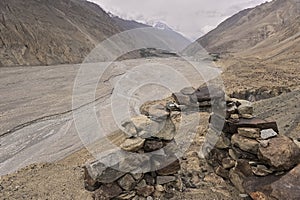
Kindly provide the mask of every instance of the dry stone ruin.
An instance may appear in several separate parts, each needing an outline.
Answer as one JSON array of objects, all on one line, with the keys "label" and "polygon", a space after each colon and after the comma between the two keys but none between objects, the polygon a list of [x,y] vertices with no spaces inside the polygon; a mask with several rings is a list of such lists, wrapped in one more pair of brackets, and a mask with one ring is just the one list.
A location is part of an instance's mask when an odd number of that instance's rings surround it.
[{"label": "dry stone ruin", "polygon": [[[253,114],[253,108],[251,102],[244,100],[226,97],[224,93],[216,87],[203,86],[197,89],[191,88],[184,88],[180,92],[172,94],[172,101],[165,104],[154,102],[143,105],[140,110],[141,114],[122,124],[126,133],[126,138],[120,146],[121,153],[110,153],[104,160],[111,159],[109,167],[100,160],[91,161],[84,167],[85,173],[85,188],[94,192],[94,199],[167,199],[172,198],[172,191],[183,191],[186,183],[181,175],[181,159],[178,155],[182,147],[176,139],[178,132],[176,121],[184,115],[189,115],[196,112],[211,112],[210,122],[201,153],[217,175],[230,182],[247,198],[257,200],[300,199],[299,185],[300,181],[300,149],[291,139],[281,134],[275,121],[256,118]],[[113,156],[121,159],[111,161]]]}]

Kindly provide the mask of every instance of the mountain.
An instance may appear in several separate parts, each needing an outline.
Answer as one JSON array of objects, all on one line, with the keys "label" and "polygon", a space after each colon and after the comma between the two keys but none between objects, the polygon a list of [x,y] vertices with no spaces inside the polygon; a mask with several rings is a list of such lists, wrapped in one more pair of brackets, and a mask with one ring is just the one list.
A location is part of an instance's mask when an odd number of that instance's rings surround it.
[{"label": "mountain", "polygon": [[49,65],[65,63],[80,63],[84,58],[97,43],[114,34],[122,31],[122,28],[118,27],[106,12],[97,5],[83,0],[54,0],[0,0],[0,65],[6,66],[23,65]]},{"label": "mountain", "polygon": [[110,15],[115,22],[118,26],[123,28],[125,30],[129,30],[139,28],[146,28],[151,26],[144,24],[137,22],[133,20],[126,20],[114,15],[110,14]]},{"label": "mountain", "polygon": [[[40,65],[49,65],[73,63],[81,63],[94,47],[102,41],[109,37],[127,30],[138,28],[144,28],[150,26],[133,21],[125,20],[107,13],[99,6],[85,0],[12,0],[0,0],[0,66]],[[164,33],[170,35],[170,40],[179,41],[179,46],[187,45],[188,40],[182,36],[173,32],[168,32]],[[125,58],[137,58],[141,56],[138,52],[130,53]],[[146,36],[145,39],[160,43],[159,38],[152,36]]]},{"label": "mountain", "polygon": [[[196,41],[200,44],[210,53],[231,53],[245,56],[249,56],[266,59],[272,59],[276,57],[277,60],[288,59],[293,59],[297,58],[295,54],[299,55],[300,49],[300,0],[273,0],[273,1],[262,4],[254,8],[250,8],[242,11],[229,18],[222,23],[215,29]],[[192,51],[191,46],[188,51]]]}]

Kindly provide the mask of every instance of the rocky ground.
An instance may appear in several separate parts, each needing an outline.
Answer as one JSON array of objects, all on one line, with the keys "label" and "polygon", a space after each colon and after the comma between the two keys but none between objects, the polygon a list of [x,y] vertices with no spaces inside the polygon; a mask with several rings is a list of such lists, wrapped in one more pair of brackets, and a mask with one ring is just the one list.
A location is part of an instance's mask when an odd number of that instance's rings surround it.
[{"label": "rocky ground", "polygon": [[[55,77],[59,77],[58,67],[48,66],[43,73],[37,68],[25,68],[1,69],[2,92],[7,94],[8,100],[2,99],[1,109],[11,101],[18,106],[14,109],[1,110],[1,121],[1,134],[5,135],[0,138],[1,144],[1,173],[4,174],[32,163],[46,161],[50,154],[54,156],[51,163],[41,164],[33,164],[18,171],[1,177],[0,182],[0,199],[92,199],[92,194],[84,189],[82,166],[92,157],[86,149],[81,149],[80,140],[75,136],[74,127],[68,128],[68,132],[60,132],[50,126],[57,123],[59,127],[63,127],[72,121],[70,113],[64,113],[71,109],[70,101],[74,76],[78,67],[74,66],[70,69],[67,65],[61,70],[66,70],[60,81],[55,81]],[[280,132],[291,136],[295,139],[299,138],[299,89],[297,84],[299,79],[296,68],[274,66],[265,68],[256,66],[256,62],[248,61],[241,63],[233,59],[219,61],[224,67],[223,78],[227,93],[249,89],[265,87],[271,90],[274,86],[282,86],[290,88],[293,92],[255,103],[255,114],[262,118],[271,117],[278,121]],[[197,135],[186,155],[181,161],[182,165],[182,170],[196,177],[194,181],[200,187],[197,189],[189,188],[182,192],[177,192],[173,198],[178,199],[242,199],[237,190],[230,184],[214,174],[212,169],[207,165],[204,159],[196,156],[200,150],[199,146],[203,143],[208,123],[208,113],[201,113],[202,120]],[[44,94],[40,95],[38,88],[33,87],[42,83],[45,79],[37,77],[35,82],[31,84],[26,75],[30,74],[30,70],[36,71],[47,78],[49,74],[54,74],[53,79],[47,79],[48,83],[56,83],[59,93],[51,93],[50,87],[45,92],[54,96],[43,100]],[[26,147],[16,148],[17,144],[8,142],[21,138],[21,134],[26,134],[30,140],[24,141]],[[22,86],[29,85],[23,91],[32,91],[28,88],[34,88],[32,95],[22,93]],[[51,135],[43,139],[43,134],[52,133],[52,132],[61,134],[58,138]],[[200,80],[189,74],[196,88]],[[6,131],[25,123],[25,126],[15,130],[11,133]],[[50,99],[55,106],[49,108],[44,106]],[[105,91],[101,94],[107,94],[111,90],[109,85]],[[39,130],[40,137],[32,137],[37,133],[32,130]],[[114,74],[122,74],[122,70],[115,70]],[[29,95],[21,101],[18,96]],[[41,104],[30,104],[34,99]],[[48,146],[44,151],[40,146]],[[170,63],[169,58],[162,62]],[[261,82],[262,76],[268,77]],[[46,113],[54,116],[47,118]],[[63,140],[68,140],[68,144],[64,144]],[[27,120],[34,123],[26,124]],[[184,65],[178,67],[183,70]],[[17,123],[12,120],[17,118]],[[35,156],[30,156],[35,151]],[[66,84],[63,88],[60,84]],[[43,118],[37,121],[33,119]],[[27,160],[21,160],[25,156]],[[8,155],[7,152],[14,152]]]}]

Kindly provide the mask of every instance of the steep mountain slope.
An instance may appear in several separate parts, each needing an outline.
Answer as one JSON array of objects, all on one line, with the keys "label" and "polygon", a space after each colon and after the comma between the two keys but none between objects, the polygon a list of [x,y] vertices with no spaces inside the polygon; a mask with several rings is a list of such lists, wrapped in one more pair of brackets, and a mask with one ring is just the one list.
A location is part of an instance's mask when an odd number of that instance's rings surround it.
[{"label": "steep mountain slope", "polygon": [[233,53],[245,56],[254,56],[258,58],[273,59],[276,57],[277,60],[286,59],[295,59],[295,54],[299,55],[300,47],[300,0],[274,0],[270,2],[262,4],[254,8],[246,9],[231,17],[222,23],[215,29],[204,36],[197,40],[207,51],[215,53]]},{"label": "steep mountain slope", "polygon": [[[133,21],[129,21],[116,17],[112,17],[96,4],[83,0],[10,0],[0,0],[0,66],[38,65],[48,65],[72,63],[81,63],[93,48],[102,41],[111,36],[126,30],[149,26]],[[187,45],[189,41],[183,36],[179,37],[173,33],[169,38]],[[140,53],[130,53],[126,58],[133,58],[140,57]],[[149,39],[156,41],[158,38],[153,37]]]},{"label": "steep mountain slope", "polygon": [[97,43],[112,35],[121,31],[122,29],[114,24],[112,20],[107,13],[98,6],[89,2],[81,0],[76,1],[72,0],[58,0],[54,1],[50,0],[1,0],[0,5],[0,65],[8,66],[15,65],[48,65],[62,63],[77,63],[81,61],[94,46]]}]

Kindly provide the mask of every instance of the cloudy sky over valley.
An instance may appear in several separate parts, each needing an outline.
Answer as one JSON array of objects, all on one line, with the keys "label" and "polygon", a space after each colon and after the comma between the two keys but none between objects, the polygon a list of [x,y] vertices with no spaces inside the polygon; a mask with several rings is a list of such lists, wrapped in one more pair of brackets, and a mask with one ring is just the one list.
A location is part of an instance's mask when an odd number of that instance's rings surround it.
[{"label": "cloudy sky over valley", "polygon": [[150,24],[160,21],[168,24],[173,29],[183,34],[187,37],[193,40],[198,38],[212,29],[216,27],[219,23],[241,10],[258,5],[267,1],[265,0],[188,0],[89,0],[98,4],[107,11],[126,19],[134,20],[145,23]]}]

